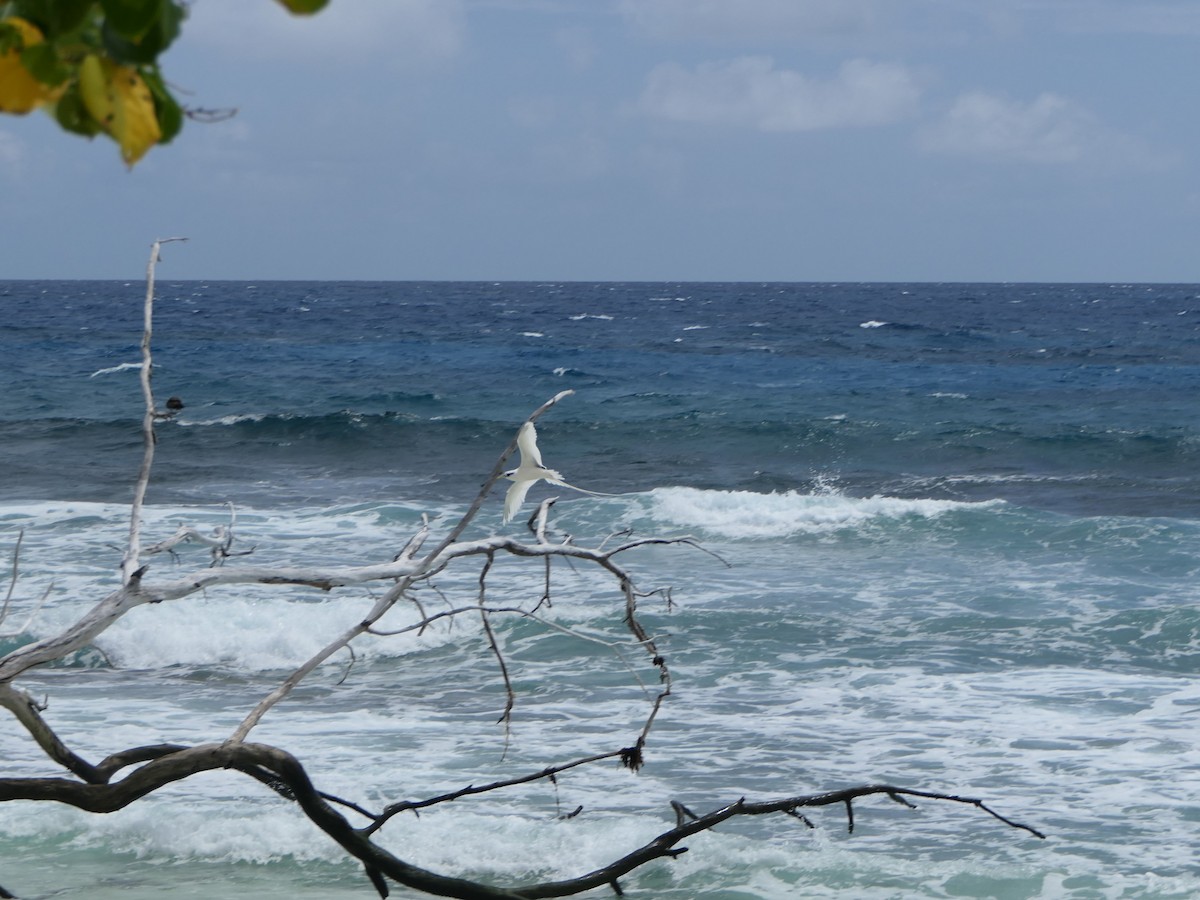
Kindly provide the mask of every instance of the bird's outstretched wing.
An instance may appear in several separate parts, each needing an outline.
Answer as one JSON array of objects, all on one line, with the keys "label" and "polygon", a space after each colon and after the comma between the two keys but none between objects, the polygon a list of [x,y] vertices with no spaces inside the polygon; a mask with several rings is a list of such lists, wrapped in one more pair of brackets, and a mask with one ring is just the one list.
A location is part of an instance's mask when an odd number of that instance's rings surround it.
[{"label": "bird's outstretched wing", "polygon": [[524,501],[531,487],[536,479],[523,479],[514,481],[507,491],[504,504],[503,523],[509,522]]},{"label": "bird's outstretched wing", "polygon": [[537,437],[535,428],[532,422],[527,421],[521,426],[518,436],[518,448],[522,456],[521,466],[531,465],[539,468],[543,467],[541,455],[537,445]]}]

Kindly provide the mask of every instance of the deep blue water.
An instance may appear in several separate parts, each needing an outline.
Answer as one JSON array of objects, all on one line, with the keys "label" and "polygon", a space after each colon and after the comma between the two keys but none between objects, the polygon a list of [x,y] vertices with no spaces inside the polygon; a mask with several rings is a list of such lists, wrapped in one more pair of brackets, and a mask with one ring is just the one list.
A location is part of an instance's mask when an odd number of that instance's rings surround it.
[{"label": "deep blue water", "polygon": [[[563,457],[598,490],[639,490],[667,484],[762,491],[807,489],[817,478],[857,495],[975,499],[999,497],[1049,510],[1191,516],[1200,511],[1200,453],[1196,399],[1200,394],[1200,296],[1188,285],[805,284],[159,283],[156,318],[156,392],[181,396],[188,405],[169,435],[156,488],[164,499],[206,490],[205,481],[243,484],[248,452],[260,466],[253,480],[320,500],[341,498],[345,480],[402,495],[445,496],[489,470],[494,449],[527,412],[564,387],[578,393],[542,425]],[[0,286],[0,497],[54,496],[123,499],[138,456],[140,403],[134,370],[91,375],[138,359],[142,284],[105,282],[12,282]],[[187,458],[186,473],[170,463]]]}]

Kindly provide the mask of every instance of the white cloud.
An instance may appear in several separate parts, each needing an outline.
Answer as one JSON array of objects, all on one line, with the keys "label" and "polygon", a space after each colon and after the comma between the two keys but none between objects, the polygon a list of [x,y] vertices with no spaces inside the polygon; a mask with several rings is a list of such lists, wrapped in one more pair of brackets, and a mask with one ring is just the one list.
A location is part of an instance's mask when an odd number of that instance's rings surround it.
[{"label": "white cloud", "polygon": [[198,0],[193,4],[183,35],[229,51],[261,58],[295,58],[305,55],[315,56],[323,63],[339,61],[350,63],[386,55],[398,61],[424,61],[455,56],[462,47],[464,25],[463,0],[344,0],[332,4],[314,16],[293,16],[276,3],[239,0]]},{"label": "white cloud", "polygon": [[871,0],[621,0],[619,8],[624,18],[640,30],[658,37],[778,37],[785,33],[791,35],[819,33],[856,32],[869,28],[875,21],[875,3]]},{"label": "white cloud", "polygon": [[814,130],[885,125],[914,114],[921,91],[911,70],[899,65],[861,60],[847,61],[832,80],[816,80],[791,70],[777,68],[769,57],[745,57],[729,61],[702,64],[691,71],[676,64],[663,64],[651,71],[638,104],[639,110],[648,115],[678,122],[747,127],[769,132]]},{"label": "white cloud", "polygon": [[1015,162],[1054,165],[1082,163],[1141,168],[1157,168],[1167,162],[1165,154],[1153,150],[1142,141],[1107,128],[1090,112],[1070,99],[1046,91],[1027,103],[980,91],[973,91],[961,95],[940,121],[924,129],[919,136],[920,147],[931,152],[995,162]]},{"label": "white cloud", "polygon": [[976,91],[961,95],[939,123],[926,129],[921,136],[922,147],[933,152],[993,160],[1012,160],[1041,163],[1067,163],[1077,161],[1083,153],[1086,133],[1096,127],[1093,118],[1082,109],[1056,94],[1044,93],[1026,105],[997,95]]}]

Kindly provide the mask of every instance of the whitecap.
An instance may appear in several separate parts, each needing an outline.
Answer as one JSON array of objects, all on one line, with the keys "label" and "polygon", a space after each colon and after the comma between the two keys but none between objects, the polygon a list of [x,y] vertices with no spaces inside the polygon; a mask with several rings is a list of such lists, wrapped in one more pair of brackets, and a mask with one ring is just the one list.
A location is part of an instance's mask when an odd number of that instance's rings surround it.
[{"label": "whitecap", "polygon": [[859,327],[867,329],[882,327],[890,323],[878,320],[870,320],[859,324]]},{"label": "whitecap", "polygon": [[128,370],[141,370],[143,364],[139,363],[123,363],[116,366],[100,369],[88,376],[93,378],[100,375],[110,374]]},{"label": "whitecap", "polygon": [[248,422],[252,423],[261,421],[267,418],[266,414],[232,414],[211,419],[203,420],[177,420],[176,424],[186,427],[201,426],[229,426]]},{"label": "whitecap", "polygon": [[877,495],[865,498],[856,498],[829,491],[807,494],[792,491],[764,494],[746,491],[706,490],[685,487],[658,488],[649,493],[653,500],[652,516],[658,521],[685,528],[698,528],[730,538],[757,538],[826,533],[860,526],[874,520],[892,520],[910,517],[934,518],[954,510],[988,508],[1001,505],[1002,501],[965,502],[928,499],[903,499]]}]

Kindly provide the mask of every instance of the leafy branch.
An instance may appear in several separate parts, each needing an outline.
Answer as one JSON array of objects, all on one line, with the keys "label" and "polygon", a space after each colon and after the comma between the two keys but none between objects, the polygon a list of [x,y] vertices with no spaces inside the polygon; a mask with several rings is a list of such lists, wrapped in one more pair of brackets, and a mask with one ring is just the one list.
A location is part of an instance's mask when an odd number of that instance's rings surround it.
[{"label": "leafy branch", "polygon": [[[132,167],[155,144],[167,144],[179,133],[186,118],[215,122],[228,117],[231,111],[190,108],[180,102],[163,74],[159,60],[179,36],[190,6],[181,0],[10,0],[0,3],[0,112],[21,115],[41,107],[51,114],[63,130],[90,138],[103,133],[118,143],[124,163]],[[312,14],[323,8],[328,0],[276,0],[292,14]]]}]

